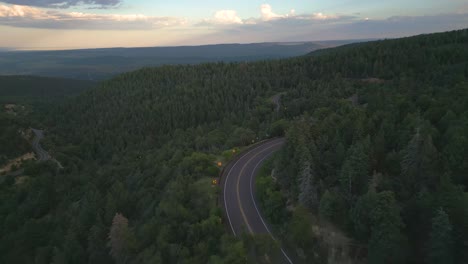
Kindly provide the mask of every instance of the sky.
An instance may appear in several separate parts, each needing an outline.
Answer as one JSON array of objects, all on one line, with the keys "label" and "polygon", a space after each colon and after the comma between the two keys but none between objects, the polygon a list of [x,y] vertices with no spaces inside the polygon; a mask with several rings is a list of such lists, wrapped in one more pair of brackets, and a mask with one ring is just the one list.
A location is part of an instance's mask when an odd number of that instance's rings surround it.
[{"label": "sky", "polygon": [[394,0],[388,1],[368,0],[230,0],[65,0],[0,0],[0,49],[37,50],[119,47],[176,46],[227,43],[282,42],[294,42],[324,40],[391,38],[468,28],[468,0]]}]

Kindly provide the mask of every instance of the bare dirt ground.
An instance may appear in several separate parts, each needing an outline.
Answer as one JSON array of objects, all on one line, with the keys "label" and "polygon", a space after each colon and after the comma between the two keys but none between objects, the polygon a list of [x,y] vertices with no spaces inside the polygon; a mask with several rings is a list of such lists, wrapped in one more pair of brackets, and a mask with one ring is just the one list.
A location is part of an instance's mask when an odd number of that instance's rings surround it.
[{"label": "bare dirt ground", "polygon": [[21,105],[11,104],[6,104],[2,107],[4,107],[4,111],[8,114],[15,115],[15,116],[19,113],[17,112],[25,109],[25,107]]},{"label": "bare dirt ground", "polygon": [[0,173],[4,173],[10,172],[13,166],[19,167],[23,161],[33,159],[35,159],[35,154],[32,152],[31,152],[23,155],[12,160],[8,161],[6,165],[0,168]]}]

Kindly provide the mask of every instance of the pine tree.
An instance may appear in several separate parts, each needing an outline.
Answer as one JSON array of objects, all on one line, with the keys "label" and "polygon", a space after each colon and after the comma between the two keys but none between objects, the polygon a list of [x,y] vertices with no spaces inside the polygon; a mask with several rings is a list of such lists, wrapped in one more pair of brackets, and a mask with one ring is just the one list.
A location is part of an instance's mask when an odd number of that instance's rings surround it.
[{"label": "pine tree", "polygon": [[88,263],[93,264],[110,263],[112,260],[109,255],[106,246],[106,233],[104,227],[101,220],[99,216],[97,216],[97,223],[90,228],[88,236],[88,244],[87,248],[88,258]]},{"label": "pine tree", "polygon": [[71,229],[69,229],[66,235],[63,247],[63,252],[66,258],[67,262],[71,264],[76,263],[81,263],[84,258],[85,260],[86,256],[85,251],[80,243],[77,238],[77,234]]},{"label": "pine tree", "polygon": [[423,135],[418,128],[415,134],[409,142],[407,147],[404,151],[404,156],[401,163],[402,172],[404,177],[404,180],[409,189],[408,191],[412,193],[415,192],[423,186],[427,186],[435,184],[435,164],[437,155],[437,151],[432,142],[430,135]]},{"label": "pine tree", "polygon": [[400,214],[400,210],[395,200],[393,192],[387,191],[376,194],[375,199],[370,216],[371,227],[371,236],[369,242],[369,263],[400,263],[404,262],[405,256],[404,247],[406,240],[401,231],[404,226]]},{"label": "pine tree", "polygon": [[361,195],[367,192],[369,181],[369,147],[368,140],[364,141],[361,141],[353,145],[352,146],[340,172],[340,179],[341,189],[345,196],[348,201],[352,201],[356,196]]},{"label": "pine tree", "polygon": [[59,248],[55,247],[54,247],[53,251],[52,262],[50,263],[55,264],[66,264],[67,262],[65,254]]},{"label": "pine tree", "polygon": [[371,233],[372,223],[371,219],[372,213],[373,208],[375,208],[377,197],[376,193],[369,192],[364,195],[359,197],[350,212],[351,220],[353,224],[353,230],[356,238],[362,241],[366,242],[369,238]]},{"label": "pine tree", "polygon": [[322,196],[320,200],[319,209],[319,214],[321,218],[331,222],[340,227],[345,228],[345,224],[347,215],[347,213],[343,199],[334,191],[326,190]]},{"label": "pine tree", "polygon": [[432,228],[430,236],[429,261],[429,263],[436,264],[440,264],[444,263],[449,264],[453,263],[453,249],[452,226],[448,216],[442,208],[439,208],[436,213],[436,214],[432,220]]}]

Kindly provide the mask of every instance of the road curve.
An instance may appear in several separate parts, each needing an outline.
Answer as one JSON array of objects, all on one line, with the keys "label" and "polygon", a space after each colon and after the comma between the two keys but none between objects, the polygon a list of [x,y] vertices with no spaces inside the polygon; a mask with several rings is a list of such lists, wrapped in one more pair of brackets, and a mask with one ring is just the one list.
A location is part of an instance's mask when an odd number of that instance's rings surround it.
[{"label": "road curve", "polygon": [[[275,239],[260,211],[259,206],[255,198],[255,176],[264,161],[275,152],[281,148],[285,141],[284,139],[280,138],[266,141],[259,144],[243,153],[236,159],[227,165],[223,172],[221,180],[221,187],[223,191],[222,200],[227,219],[232,233],[237,236],[244,232],[252,234],[270,234],[273,239]],[[293,263],[282,248],[282,263]]]},{"label": "road curve", "polygon": [[50,155],[44,150],[40,144],[40,140],[44,137],[43,131],[41,130],[31,128],[33,129],[31,129],[35,135],[35,138],[33,139],[32,146],[33,150],[36,152],[38,161],[45,161],[50,159]]},{"label": "road curve", "polygon": [[272,101],[275,105],[276,106],[275,111],[278,112],[279,112],[280,108],[281,108],[281,104],[280,99],[281,101],[281,95],[283,94],[278,94],[274,96],[271,99]]}]

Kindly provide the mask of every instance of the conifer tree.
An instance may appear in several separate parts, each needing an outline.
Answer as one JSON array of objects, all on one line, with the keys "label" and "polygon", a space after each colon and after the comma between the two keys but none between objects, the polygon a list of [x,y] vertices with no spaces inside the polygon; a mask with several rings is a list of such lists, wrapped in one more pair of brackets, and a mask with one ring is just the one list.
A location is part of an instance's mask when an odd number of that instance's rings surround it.
[{"label": "conifer tree", "polygon": [[449,264],[453,263],[453,249],[452,226],[448,216],[442,208],[439,208],[436,213],[436,214],[432,220],[432,228],[430,236],[429,261],[429,263],[434,264],[439,264],[444,263]]}]

